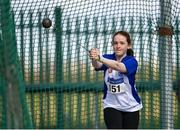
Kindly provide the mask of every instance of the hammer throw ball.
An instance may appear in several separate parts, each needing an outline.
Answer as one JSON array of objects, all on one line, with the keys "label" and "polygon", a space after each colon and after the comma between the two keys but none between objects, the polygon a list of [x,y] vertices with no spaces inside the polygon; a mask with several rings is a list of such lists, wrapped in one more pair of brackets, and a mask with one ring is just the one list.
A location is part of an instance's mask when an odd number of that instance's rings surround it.
[{"label": "hammer throw ball", "polygon": [[52,21],[48,18],[44,18],[42,22],[42,26],[45,28],[50,28],[52,25]]}]

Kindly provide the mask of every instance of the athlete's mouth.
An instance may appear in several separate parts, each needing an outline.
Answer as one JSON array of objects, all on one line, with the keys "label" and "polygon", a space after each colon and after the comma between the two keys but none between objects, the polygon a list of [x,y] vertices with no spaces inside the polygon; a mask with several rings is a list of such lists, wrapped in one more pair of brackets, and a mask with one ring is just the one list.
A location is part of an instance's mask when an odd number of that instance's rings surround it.
[{"label": "athlete's mouth", "polygon": [[121,52],[123,50],[116,50],[116,52]]}]

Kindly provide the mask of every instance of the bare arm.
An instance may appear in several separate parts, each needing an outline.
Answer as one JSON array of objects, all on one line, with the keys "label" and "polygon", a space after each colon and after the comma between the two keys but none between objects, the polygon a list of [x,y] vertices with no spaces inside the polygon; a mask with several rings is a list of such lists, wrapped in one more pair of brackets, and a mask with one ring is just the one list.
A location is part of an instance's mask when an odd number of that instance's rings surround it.
[{"label": "bare arm", "polygon": [[109,67],[115,70],[119,71],[123,73],[126,73],[127,71],[127,70],[124,64],[120,62],[113,60],[108,59],[101,56],[100,57],[100,53],[99,50],[95,49],[91,49],[90,53],[89,55],[92,60],[92,63],[93,67],[98,68],[99,68],[104,64]]},{"label": "bare arm", "polygon": [[100,62],[96,60],[92,59],[92,63],[93,67],[97,69],[101,68],[103,64]]},{"label": "bare arm", "polygon": [[127,71],[127,70],[124,64],[120,62],[113,60],[108,59],[101,56],[97,59],[97,60],[102,63],[115,70],[119,71],[123,73],[126,73]]}]

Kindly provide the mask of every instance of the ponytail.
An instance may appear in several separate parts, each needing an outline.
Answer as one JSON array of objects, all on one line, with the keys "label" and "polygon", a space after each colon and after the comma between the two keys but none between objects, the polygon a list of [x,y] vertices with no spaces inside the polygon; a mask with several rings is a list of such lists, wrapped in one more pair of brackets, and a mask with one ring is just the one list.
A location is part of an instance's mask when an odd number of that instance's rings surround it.
[{"label": "ponytail", "polygon": [[127,55],[130,56],[134,56],[134,53],[132,49],[127,49]]}]

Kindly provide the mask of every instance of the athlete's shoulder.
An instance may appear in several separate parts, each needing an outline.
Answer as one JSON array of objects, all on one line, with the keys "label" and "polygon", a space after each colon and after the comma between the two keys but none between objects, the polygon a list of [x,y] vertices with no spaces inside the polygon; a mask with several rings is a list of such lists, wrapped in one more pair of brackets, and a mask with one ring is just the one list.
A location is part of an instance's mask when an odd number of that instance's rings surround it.
[{"label": "athlete's shoulder", "polygon": [[111,54],[104,54],[103,57],[109,59],[115,59],[115,53]]},{"label": "athlete's shoulder", "polygon": [[134,56],[127,56],[122,59],[122,64],[123,62],[127,70],[127,73],[125,74],[130,75],[132,74],[135,75],[138,67],[138,63]]},{"label": "athlete's shoulder", "polygon": [[124,61],[129,60],[133,60],[137,62],[136,58],[133,56],[125,56],[122,60]]},{"label": "athlete's shoulder", "polygon": [[131,64],[138,65],[138,62],[134,56],[127,56],[123,58],[122,61],[123,63],[127,63]]}]

